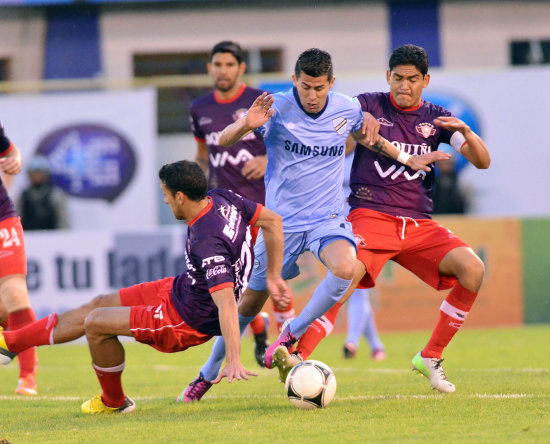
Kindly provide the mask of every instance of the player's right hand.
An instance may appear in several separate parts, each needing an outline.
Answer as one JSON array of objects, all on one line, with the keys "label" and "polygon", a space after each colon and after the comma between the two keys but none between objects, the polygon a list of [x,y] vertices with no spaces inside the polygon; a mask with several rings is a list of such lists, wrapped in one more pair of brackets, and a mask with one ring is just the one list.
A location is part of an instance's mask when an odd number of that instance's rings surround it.
[{"label": "player's right hand", "polygon": [[268,95],[267,92],[264,92],[255,100],[249,109],[246,115],[246,125],[249,130],[253,130],[260,127],[266,123],[273,114],[274,110],[272,107],[274,100],[272,95]]},{"label": "player's right hand", "polygon": [[431,167],[429,165],[437,161],[452,158],[451,154],[441,151],[432,151],[432,152],[417,156],[411,156],[407,162],[407,166],[414,170],[422,170],[427,172],[431,171]]},{"label": "player's right hand", "polygon": [[292,301],[292,294],[290,289],[288,285],[280,275],[278,278],[266,278],[267,289],[271,298],[280,310],[284,310]]},{"label": "player's right hand", "polygon": [[215,380],[212,381],[212,384],[216,384],[220,382],[224,377],[227,377],[228,383],[231,383],[233,379],[242,380],[240,379],[248,380],[248,376],[258,376],[258,374],[247,370],[242,364],[239,360],[231,362],[226,362],[226,364],[219,373]]},{"label": "player's right hand", "polygon": [[374,144],[377,140],[379,134],[380,124],[375,117],[371,114],[367,112],[363,112],[363,121],[362,125],[361,132],[365,137],[365,142],[370,146]]}]

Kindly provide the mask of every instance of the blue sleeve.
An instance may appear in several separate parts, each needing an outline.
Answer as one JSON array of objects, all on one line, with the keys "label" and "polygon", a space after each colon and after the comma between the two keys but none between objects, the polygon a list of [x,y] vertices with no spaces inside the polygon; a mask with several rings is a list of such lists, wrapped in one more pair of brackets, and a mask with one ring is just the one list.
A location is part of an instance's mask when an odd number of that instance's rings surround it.
[{"label": "blue sleeve", "polygon": [[354,115],[351,126],[351,132],[354,132],[360,130],[363,122],[363,114],[361,106],[358,99],[353,97],[352,101],[353,105],[353,111]]}]

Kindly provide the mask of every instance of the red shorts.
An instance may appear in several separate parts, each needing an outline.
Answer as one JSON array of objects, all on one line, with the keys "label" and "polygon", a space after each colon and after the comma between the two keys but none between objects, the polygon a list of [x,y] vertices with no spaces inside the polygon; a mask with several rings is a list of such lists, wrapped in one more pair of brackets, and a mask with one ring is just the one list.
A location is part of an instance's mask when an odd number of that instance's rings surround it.
[{"label": "red shorts", "polygon": [[451,288],[458,280],[454,277],[440,276],[439,271],[439,263],[448,252],[458,247],[467,247],[469,246],[447,229],[431,219],[417,219],[396,217],[372,210],[359,208],[354,210],[349,214],[348,219],[352,224],[353,229],[358,245],[357,257],[366,267],[367,273],[359,283],[359,288],[369,288],[374,287],[377,276],[384,265],[390,259],[412,272],[429,285],[436,289],[441,290]]},{"label": "red shorts", "polygon": [[23,230],[19,217],[11,217],[4,220],[0,221],[0,278],[15,274],[27,274],[27,264],[24,239]]},{"label": "red shorts", "polygon": [[185,323],[173,305],[171,299],[171,291],[174,278],[171,277],[144,283],[121,289],[119,292],[122,306],[131,306],[130,321],[130,328],[136,341],[147,344],[162,352],[169,353],[181,351],[208,341],[213,336],[204,334]]}]

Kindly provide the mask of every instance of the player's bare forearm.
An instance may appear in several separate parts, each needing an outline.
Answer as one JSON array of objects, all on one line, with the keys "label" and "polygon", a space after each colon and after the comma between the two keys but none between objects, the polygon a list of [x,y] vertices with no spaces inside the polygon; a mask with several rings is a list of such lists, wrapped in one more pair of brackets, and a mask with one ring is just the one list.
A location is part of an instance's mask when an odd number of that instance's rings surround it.
[{"label": "player's bare forearm", "polygon": [[264,207],[261,211],[260,215],[255,225],[261,227],[268,257],[268,263],[267,276],[274,278],[281,275],[284,251],[283,252],[284,238],[282,224],[282,218],[276,213]]},{"label": "player's bare forearm", "polygon": [[226,360],[229,362],[240,360],[240,334],[237,311],[237,306],[232,286],[213,292],[212,297],[218,308],[220,326],[225,343],[226,355]]},{"label": "player's bare forearm", "polygon": [[470,130],[468,131],[464,131],[463,134],[466,140],[466,144],[461,148],[461,154],[478,169],[485,169],[489,168],[491,162],[491,158],[488,150],[484,142],[477,134]]},{"label": "player's bare forearm", "polygon": [[365,135],[358,131],[353,133],[352,132],[352,137],[360,144],[364,146],[368,149],[389,158],[396,159],[399,155],[400,151],[386,139],[380,135],[378,135],[374,144],[369,144]]},{"label": "player's bare forearm", "polygon": [[240,332],[237,311],[237,306],[233,292],[233,288],[229,287],[213,292],[212,297],[218,308],[220,326],[225,343],[226,359],[225,365],[212,383],[219,383],[226,376],[229,383],[234,379],[240,380],[243,379],[247,380],[249,375],[257,377],[256,373],[248,371],[242,364],[240,360]]},{"label": "player's bare forearm", "polygon": [[253,128],[248,127],[247,122],[245,117],[243,116],[235,122],[231,124],[224,129],[220,135],[219,140],[219,146],[229,147],[233,145],[239,141],[245,136],[253,130]]},{"label": "player's bare forearm", "polygon": [[464,137],[466,142],[460,149],[461,154],[478,169],[485,169],[489,167],[491,160],[489,152],[483,140],[464,122],[454,116],[441,116],[433,120],[435,124],[452,132],[457,131],[461,133]]}]

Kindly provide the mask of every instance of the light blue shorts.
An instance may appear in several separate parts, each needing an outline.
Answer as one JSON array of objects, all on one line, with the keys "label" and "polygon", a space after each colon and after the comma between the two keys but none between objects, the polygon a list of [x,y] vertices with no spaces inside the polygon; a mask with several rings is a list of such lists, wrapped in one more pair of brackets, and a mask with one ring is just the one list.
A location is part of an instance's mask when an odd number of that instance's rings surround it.
[{"label": "light blue shorts", "polygon": [[[323,262],[320,257],[322,250],[329,244],[339,239],[343,239],[348,240],[356,249],[356,243],[351,227],[351,223],[347,222],[343,216],[339,216],[325,221],[317,227],[307,231],[284,233],[284,255],[282,269],[282,276],[286,281],[299,275],[299,268],[296,262],[300,254],[309,251],[313,253],[317,259]],[[261,229],[254,248],[255,257],[253,269],[251,275],[248,286],[253,290],[258,291],[266,290],[267,253]]]}]

